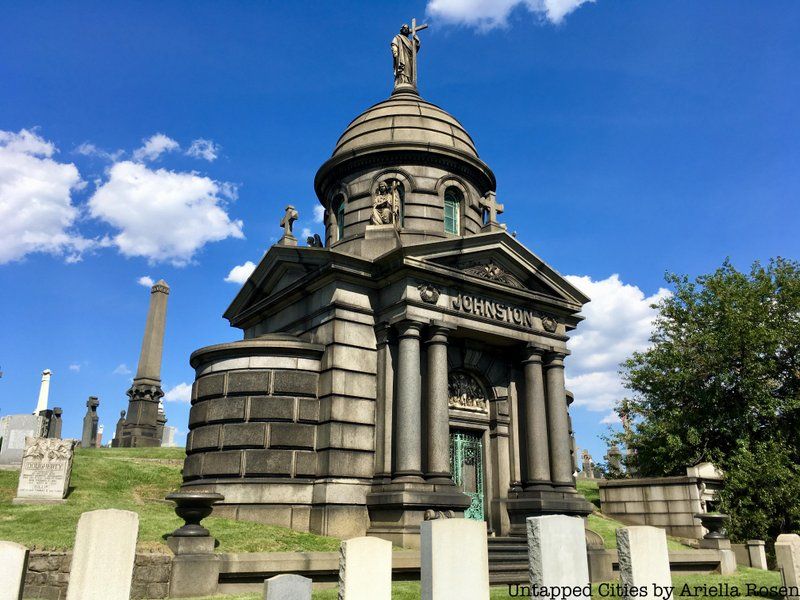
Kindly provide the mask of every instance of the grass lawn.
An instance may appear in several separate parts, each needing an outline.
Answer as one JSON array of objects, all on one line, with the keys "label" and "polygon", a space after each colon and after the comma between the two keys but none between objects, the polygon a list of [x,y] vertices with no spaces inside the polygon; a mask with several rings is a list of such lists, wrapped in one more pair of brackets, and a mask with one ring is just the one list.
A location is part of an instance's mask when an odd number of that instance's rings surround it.
[{"label": "grass lawn", "polygon": [[[76,449],[71,480],[72,490],[63,505],[12,505],[11,500],[15,496],[19,471],[0,470],[0,539],[17,542],[37,549],[64,549],[72,547],[78,520],[82,512],[104,508],[116,508],[138,512],[140,519],[139,550],[167,550],[163,537],[183,524],[174,512],[172,503],[164,500],[165,495],[178,489],[181,482],[180,472],[185,454],[183,448],[113,449]],[[202,522],[220,542],[217,550],[223,552],[303,551],[338,551],[340,540],[278,527],[218,518],[208,518]]]}]

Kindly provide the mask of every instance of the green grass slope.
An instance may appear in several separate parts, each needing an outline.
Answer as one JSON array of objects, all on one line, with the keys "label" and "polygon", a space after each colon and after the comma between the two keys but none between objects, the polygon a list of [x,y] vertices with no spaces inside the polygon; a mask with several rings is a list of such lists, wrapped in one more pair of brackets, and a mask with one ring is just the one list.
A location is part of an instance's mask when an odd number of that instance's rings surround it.
[{"label": "green grass slope", "polygon": [[[165,495],[180,487],[184,450],[180,448],[126,449],[77,449],[74,458],[70,492],[65,503],[56,505],[13,505],[19,475],[18,471],[0,471],[0,538],[40,549],[64,549],[72,547],[78,519],[83,512],[98,509],[113,508],[136,511],[140,516],[139,549],[166,550],[165,536],[183,524],[175,514],[172,503],[164,500]],[[212,517],[202,522],[219,541],[218,552],[337,551],[339,539],[298,532],[284,528]]]}]

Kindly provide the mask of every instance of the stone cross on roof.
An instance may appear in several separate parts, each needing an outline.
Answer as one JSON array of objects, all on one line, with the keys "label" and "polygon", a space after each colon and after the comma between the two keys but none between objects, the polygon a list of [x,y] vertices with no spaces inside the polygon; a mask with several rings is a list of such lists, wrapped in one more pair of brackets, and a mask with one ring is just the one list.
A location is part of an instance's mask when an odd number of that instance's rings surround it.
[{"label": "stone cross on roof", "polygon": [[293,234],[292,230],[294,221],[296,221],[299,217],[298,211],[291,205],[287,205],[285,209],[285,213],[280,222],[280,227],[284,228],[284,233],[278,243],[282,245],[297,245],[297,240]]},{"label": "stone cross on roof", "polygon": [[503,213],[504,209],[504,205],[497,202],[495,191],[488,191],[480,200],[480,206],[486,218],[484,229],[500,229],[501,227],[497,220],[497,215]]}]

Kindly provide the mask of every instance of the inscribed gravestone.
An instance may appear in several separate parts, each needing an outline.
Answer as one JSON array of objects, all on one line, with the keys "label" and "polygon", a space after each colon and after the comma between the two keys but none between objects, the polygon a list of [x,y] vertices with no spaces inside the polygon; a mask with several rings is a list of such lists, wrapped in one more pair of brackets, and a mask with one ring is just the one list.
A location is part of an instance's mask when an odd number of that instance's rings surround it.
[{"label": "inscribed gravestone", "polygon": [[12,542],[0,541],[0,585],[0,600],[21,600],[23,596],[24,581],[27,568],[28,554],[28,550],[25,546]]},{"label": "inscribed gravestone", "polygon": [[[775,545],[775,550],[777,565],[782,577],[783,586],[797,588],[800,584],[800,537],[796,534],[780,534],[776,540]],[[787,596],[787,600],[796,600],[799,596]]]},{"label": "inscribed gravestone", "polygon": [[312,580],[303,576],[292,574],[280,574],[264,581],[264,585],[263,600],[311,600],[312,594]]},{"label": "inscribed gravestone", "polygon": [[17,493],[14,503],[52,502],[61,502],[66,494],[69,486],[73,455],[74,440],[66,440],[47,438],[26,437]]},{"label": "inscribed gravestone", "polygon": [[571,594],[571,598],[591,598],[591,592],[585,534],[583,518],[559,515],[537,517],[528,517],[527,522],[530,583],[535,588],[561,588],[565,586],[574,589],[579,587],[580,593]]},{"label": "inscribed gravestone", "polygon": [[623,584],[629,590],[636,588],[644,588],[646,593],[640,594],[623,595],[624,599],[633,598],[662,598],[664,594],[658,594],[657,590],[672,586],[667,543],[665,529],[649,526],[633,526],[618,529],[616,533],[619,562],[620,577]]},{"label": "inscribed gravestone", "polygon": [[20,464],[25,445],[25,438],[29,436],[37,437],[41,432],[42,416],[29,415],[6,415],[0,419],[0,437],[2,441],[0,448],[0,464]]},{"label": "inscribed gravestone", "polygon": [[70,571],[70,576],[66,600],[129,600],[130,596],[138,529],[138,513],[114,509],[104,509],[83,513],[80,518],[77,529]]},{"label": "inscribed gravestone", "polygon": [[423,522],[420,527],[421,539],[421,600],[448,600],[455,598],[462,600],[489,600],[488,552],[486,526],[484,522],[458,518],[441,518]]},{"label": "inscribed gravestone", "polygon": [[340,600],[390,600],[391,592],[392,543],[388,541],[371,537],[359,537],[341,542],[340,548],[339,595]]}]

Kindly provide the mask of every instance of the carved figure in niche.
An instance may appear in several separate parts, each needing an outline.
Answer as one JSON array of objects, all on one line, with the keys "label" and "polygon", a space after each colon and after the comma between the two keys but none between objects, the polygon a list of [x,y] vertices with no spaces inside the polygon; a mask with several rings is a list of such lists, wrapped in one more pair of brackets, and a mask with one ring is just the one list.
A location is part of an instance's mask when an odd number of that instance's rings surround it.
[{"label": "carved figure in niche", "polygon": [[373,207],[371,223],[375,225],[395,224],[399,223],[400,199],[399,183],[393,179],[388,185],[386,181],[380,181],[373,200]]},{"label": "carved figure in niche", "polygon": [[483,391],[480,385],[474,378],[467,374],[462,372],[450,373],[448,380],[449,402],[449,407],[482,412],[488,412],[487,402]]}]

